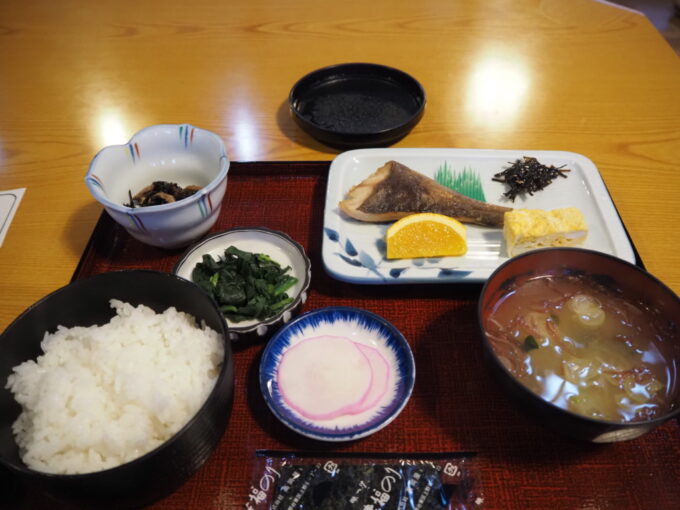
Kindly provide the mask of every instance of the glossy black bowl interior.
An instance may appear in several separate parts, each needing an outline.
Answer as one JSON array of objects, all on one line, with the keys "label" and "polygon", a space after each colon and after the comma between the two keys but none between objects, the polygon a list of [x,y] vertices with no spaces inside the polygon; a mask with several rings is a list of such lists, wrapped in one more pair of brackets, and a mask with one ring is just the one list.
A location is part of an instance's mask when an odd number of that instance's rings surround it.
[{"label": "glossy black bowl interior", "polygon": [[611,442],[633,439],[651,430],[672,418],[680,415],[680,392],[676,392],[673,409],[665,415],[651,420],[625,423],[593,419],[561,408],[543,399],[514,378],[497,357],[492,345],[486,336],[484,326],[487,318],[500,298],[507,293],[516,278],[533,277],[548,275],[573,274],[580,271],[598,276],[623,292],[625,296],[634,301],[638,299],[653,305],[661,311],[663,317],[677,324],[680,319],[680,300],[675,293],[653,276],[634,265],[610,255],[594,251],[576,248],[550,248],[526,253],[511,259],[504,263],[489,277],[481,293],[478,308],[479,323],[483,338],[486,357],[494,374],[511,397],[526,411],[541,423],[554,431],[579,439],[594,442]]},{"label": "glossy black bowl interior", "polygon": [[424,89],[414,78],[400,70],[382,65],[366,63],[348,63],[326,67],[307,74],[294,85],[289,96],[289,106],[295,119],[302,129],[321,142],[342,149],[388,146],[405,136],[417,123],[423,115],[426,100]]},{"label": "glossy black bowl interior", "polygon": [[41,354],[40,343],[46,331],[53,332],[59,324],[68,327],[101,324],[109,321],[115,313],[108,303],[112,297],[137,305],[142,303],[160,313],[171,306],[190,314],[227,338],[227,328],[222,315],[210,297],[195,285],[174,275],[153,271],[131,270],[101,274],[68,285],[49,295],[28,309],[7,328],[0,338],[0,463],[23,479],[26,485],[45,491],[56,499],[87,508],[124,508],[142,506],[167,495],[178,487],[205,462],[221,438],[229,418],[233,391],[233,364],[229,341],[225,343],[225,359],[215,386],[199,412],[174,436],[161,446],[137,459],[118,467],[94,473],[75,475],[53,475],[30,470],[22,462],[10,428],[21,411],[9,390],[4,387],[13,367],[28,359],[34,359]]}]

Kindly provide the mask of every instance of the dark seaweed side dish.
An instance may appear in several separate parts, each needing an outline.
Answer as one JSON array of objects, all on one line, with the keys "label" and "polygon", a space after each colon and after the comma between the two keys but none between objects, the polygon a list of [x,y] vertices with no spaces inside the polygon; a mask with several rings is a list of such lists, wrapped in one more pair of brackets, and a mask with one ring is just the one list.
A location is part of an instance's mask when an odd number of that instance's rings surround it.
[{"label": "dark seaweed side dish", "polygon": [[128,192],[129,198],[129,202],[123,205],[133,208],[165,204],[181,200],[195,194],[202,187],[193,185],[182,187],[175,183],[163,181],[155,181],[150,185],[145,187],[132,197],[131,191]]}]

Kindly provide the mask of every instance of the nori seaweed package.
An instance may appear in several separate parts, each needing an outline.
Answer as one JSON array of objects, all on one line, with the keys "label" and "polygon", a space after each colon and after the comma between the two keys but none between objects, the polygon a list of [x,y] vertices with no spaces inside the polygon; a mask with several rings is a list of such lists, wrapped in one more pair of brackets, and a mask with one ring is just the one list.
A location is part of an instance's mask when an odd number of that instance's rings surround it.
[{"label": "nori seaweed package", "polygon": [[483,508],[484,501],[478,489],[473,454],[461,452],[451,453],[358,453],[282,452],[259,450],[256,454],[255,469],[245,508],[249,510],[433,510],[476,509]]}]

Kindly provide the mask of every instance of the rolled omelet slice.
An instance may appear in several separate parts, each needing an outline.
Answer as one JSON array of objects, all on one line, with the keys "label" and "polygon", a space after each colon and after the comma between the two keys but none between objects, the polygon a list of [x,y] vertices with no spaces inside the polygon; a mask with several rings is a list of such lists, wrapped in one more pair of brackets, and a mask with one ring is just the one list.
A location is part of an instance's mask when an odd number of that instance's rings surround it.
[{"label": "rolled omelet slice", "polygon": [[580,245],[586,240],[588,228],[583,215],[579,209],[574,207],[550,210],[530,209],[517,209],[504,213],[504,221],[503,234],[505,239],[507,254],[511,257],[530,250],[548,247],[559,247]]}]

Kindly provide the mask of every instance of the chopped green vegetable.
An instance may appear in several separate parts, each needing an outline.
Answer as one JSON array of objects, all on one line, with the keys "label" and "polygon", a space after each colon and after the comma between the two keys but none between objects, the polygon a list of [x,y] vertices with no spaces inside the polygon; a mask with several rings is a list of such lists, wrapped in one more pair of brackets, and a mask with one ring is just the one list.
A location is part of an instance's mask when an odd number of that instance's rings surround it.
[{"label": "chopped green vegetable", "polygon": [[215,299],[226,318],[232,322],[239,322],[252,319],[263,320],[276,314],[294,300],[286,292],[297,283],[298,279],[288,274],[291,266],[283,267],[267,255],[242,251],[234,246],[230,246],[225,250],[223,259],[216,260],[209,254],[204,255],[202,261],[197,264],[192,272],[192,280],[211,295]]},{"label": "chopped green vegetable", "polygon": [[529,351],[539,348],[539,344],[534,337],[535,336],[529,335],[524,339],[523,349],[528,352]]}]

